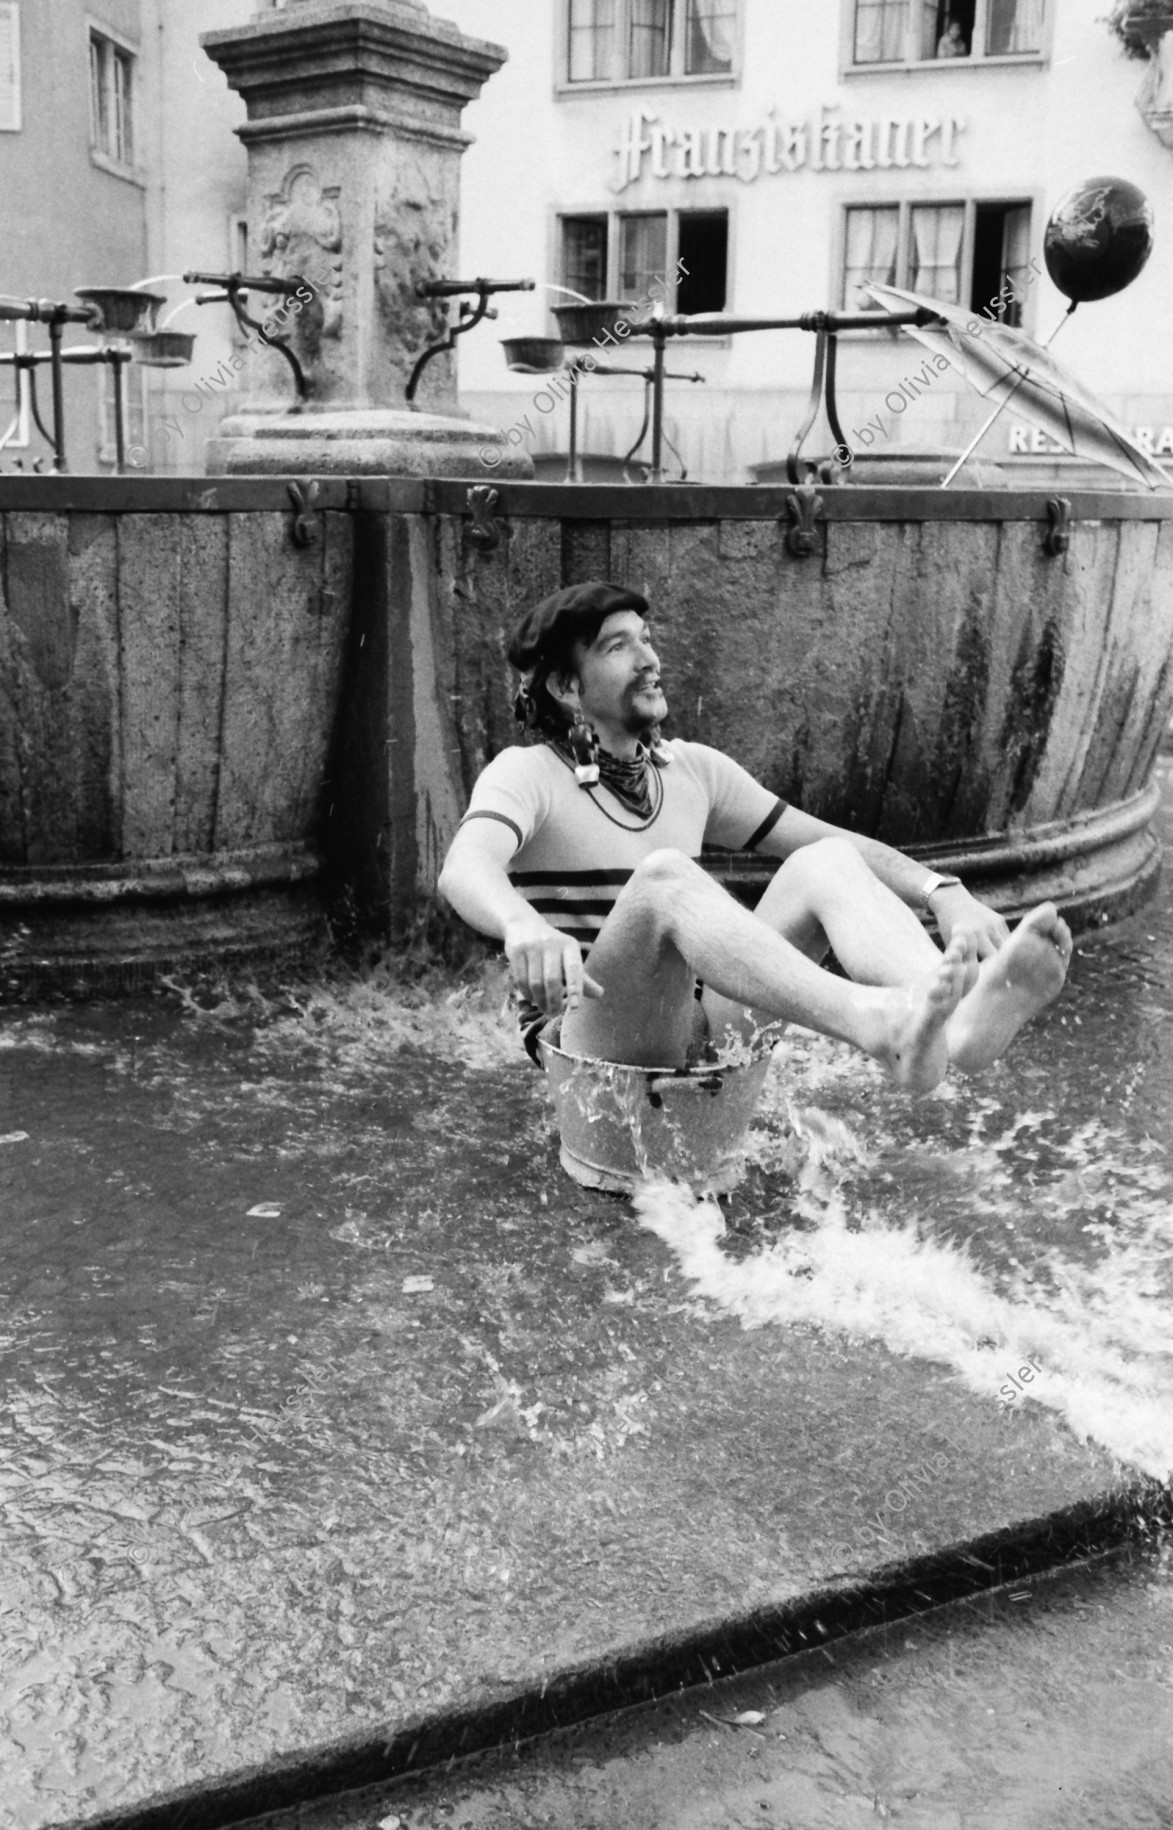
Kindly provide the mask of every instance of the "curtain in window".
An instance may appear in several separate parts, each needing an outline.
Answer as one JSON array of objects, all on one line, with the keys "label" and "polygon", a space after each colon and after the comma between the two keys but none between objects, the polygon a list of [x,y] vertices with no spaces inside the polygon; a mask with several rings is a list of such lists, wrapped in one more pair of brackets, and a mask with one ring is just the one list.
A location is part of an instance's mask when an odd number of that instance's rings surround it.
[{"label": "curtain in window", "polygon": [[1036,51],[1041,48],[1043,17],[1043,0],[990,0],[986,53],[992,55],[1003,55]]},{"label": "curtain in window", "polygon": [[876,302],[860,289],[865,282],[892,284],[896,282],[896,260],[898,241],[899,213],[896,207],[874,208],[851,208],[847,213],[844,277],[844,305],[846,309],[873,309]]},{"label": "curtain in window", "polygon": [[908,0],[856,0],[854,61],[858,64],[903,60],[905,53],[905,34]]},{"label": "curtain in window", "polygon": [[569,0],[568,27],[568,80],[572,82],[606,79],[612,75],[615,0]]},{"label": "curtain in window", "polygon": [[630,10],[628,73],[631,78],[666,77],[670,72],[672,0],[629,0]]},{"label": "curtain in window", "polygon": [[729,0],[688,0],[686,74],[724,73],[732,70],[736,8]]},{"label": "curtain in window", "polygon": [[667,213],[620,217],[619,297],[624,300],[643,301],[650,297],[650,289],[654,281],[664,282],[667,260]]},{"label": "curtain in window", "polygon": [[911,254],[911,288],[923,292],[945,303],[958,303],[961,295],[960,254],[964,220],[963,205],[950,206],[917,206],[911,212],[912,249]]},{"label": "curtain in window", "polygon": [[110,71],[110,43],[91,35],[90,48],[92,124],[91,143],[99,151],[113,157],[110,103],[112,85]]},{"label": "curtain in window", "polygon": [[131,58],[114,49],[112,56],[113,94],[113,156],[119,161],[128,165],[133,163],[132,100],[133,67]]},{"label": "curtain in window", "polygon": [[917,15],[913,22],[917,32],[917,54],[922,60],[936,59],[938,42],[944,27],[938,0],[917,0]]},{"label": "curtain in window", "polygon": [[1016,327],[1021,325],[1022,315],[1020,300],[1026,293],[1034,276],[1029,266],[1030,246],[1030,205],[1007,207],[1004,220],[1002,258],[1003,279],[1013,283],[1017,297],[1007,303],[1004,322]]}]

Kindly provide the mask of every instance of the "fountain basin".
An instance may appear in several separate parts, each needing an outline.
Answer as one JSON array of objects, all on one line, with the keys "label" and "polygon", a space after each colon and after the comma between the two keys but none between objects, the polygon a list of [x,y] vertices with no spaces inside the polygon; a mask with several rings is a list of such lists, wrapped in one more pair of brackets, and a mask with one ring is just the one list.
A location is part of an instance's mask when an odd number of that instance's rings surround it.
[{"label": "fountain basin", "polygon": [[141,365],[161,368],[187,366],[191,362],[195,341],[195,334],[166,330],[159,330],[148,333],[140,333],[136,341],[135,358]]},{"label": "fountain basin", "polygon": [[297,509],[286,484],[123,479],[4,479],[0,496],[6,559],[0,619],[0,998],[129,990],[163,971],[298,953],[322,931],[320,831],[351,598],[353,519],[343,511],[345,485],[320,484],[312,515],[297,532]]},{"label": "fountain basin", "polygon": [[[1009,915],[1051,897],[1086,931],[1139,907],[1154,886],[1161,852],[1151,829],[1154,760],[1173,704],[1173,498],[1111,491],[1064,496],[1010,489],[609,487],[503,483],[498,491],[496,548],[467,548],[452,484],[436,484],[428,501],[440,523],[437,609],[462,714],[454,725],[458,802],[492,753],[513,739],[500,659],[505,632],[537,595],[588,578],[608,578],[647,594],[670,707],[668,732],[728,751],[776,794],[815,815],[886,841],[944,870],[958,870],[975,892]],[[711,854],[707,860],[730,887],[752,901],[774,867],[750,855]]]},{"label": "fountain basin", "polygon": [[154,333],[157,313],[166,300],[164,295],[133,288],[90,286],[75,288],[75,296],[94,309],[98,319],[97,328],[105,335],[150,335]]},{"label": "fountain basin", "polygon": [[[515,737],[504,643],[520,614],[559,586],[598,577],[631,584],[650,597],[675,734],[723,748],[782,798],[963,876],[973,891],[1010,916],[1049,897],[1085,932],[1127,915],[1153,891],[1159,866],[1153,768],[1173,703],[1173,501],[1112,491],[1057,499],[1038,491],[579,485],[531,483],[481,469],[462,478],[0,478],[0,995],[118,988],[179,964],[297,951],[320,931],[323,895],[381,934],[404,934],[427,900],[479,769]],[[704,861],[733,892],[752,902],[775,867],[752,854],[707,853]]]},{"label": "fountain basin", "polygon": [[612,331],[617,321],[627,321],[639,316],[640,306],[631,300],[611,300],[558,306],[552,308],[558,323],[563,342],[570,345],[583,345],[592,344]]},{"label": "fountain basin", "polygon": [[542,373],[558,371],[564,365],[565,345],[558,338],[536,337],[518,337],[501,340],[507,367]]}]

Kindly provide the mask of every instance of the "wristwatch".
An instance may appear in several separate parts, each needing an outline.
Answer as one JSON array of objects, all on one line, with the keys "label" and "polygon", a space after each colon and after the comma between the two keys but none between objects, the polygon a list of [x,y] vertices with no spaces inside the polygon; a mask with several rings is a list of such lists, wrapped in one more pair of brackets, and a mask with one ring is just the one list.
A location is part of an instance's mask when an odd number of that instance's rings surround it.
[{"label": "wristwatch", "polygon": [[944,874],[930,873],[922,884],[920,892],[921,899],[927,906],[932,895],[941,888],[961,885],[961,880],[958,876],[951,874]]}]

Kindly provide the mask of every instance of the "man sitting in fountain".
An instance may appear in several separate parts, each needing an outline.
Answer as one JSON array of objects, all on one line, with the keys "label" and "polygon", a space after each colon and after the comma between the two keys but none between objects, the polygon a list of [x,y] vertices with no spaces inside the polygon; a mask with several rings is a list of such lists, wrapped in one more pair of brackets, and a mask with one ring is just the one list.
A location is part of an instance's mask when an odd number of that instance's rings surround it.
[{"label": "man sitting in fountain", "polygon": [[[709,746],[658,735],[667,707],[642,595],[609,583],[591,582],[559,590],[523,617],[509,645],[509,662],[524,675],[514,708],[533,742],[497,755],[480,775],[440,876],[440,892],[472,927],[502,941],[520,1003],[525,1046],[537,1062],[536,1037],[557,1017],[564,1051],[628,1064],[681,1066],[792,1021],[859,1047],[912,1094],[930,1091],[951,1065],[970,1072],[988,1067],[1063,986],[1072,948],[1071,934],[1051,902],[1037,906],[1011,931],[1001,916],[972,897],[956,877],[937,875],[890,847],[810,816],[776,798],[735,761]],[[704,843],[777,857],[782,863],[751,914],[696,862]],[[945,944],[942,953],[917,918],[917,910],[930,910]],[[829,950],[847,977],[820,967]]]}]

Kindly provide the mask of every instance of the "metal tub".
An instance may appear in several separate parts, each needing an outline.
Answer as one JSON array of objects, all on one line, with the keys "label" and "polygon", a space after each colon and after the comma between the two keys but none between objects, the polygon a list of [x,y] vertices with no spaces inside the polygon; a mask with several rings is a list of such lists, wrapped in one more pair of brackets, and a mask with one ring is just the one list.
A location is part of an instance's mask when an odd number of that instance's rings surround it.
[{"label": "metal tub", "polygon": [[743,1142],[760,1097],[772,1055],[769,1048],[748,1061],[683,1068],[634,1066],[568,1054],[542,1037],[537,1044],[549,1079],[561,1141],[560,1160],[567,1173],[582,1186],[629,1193],[643,1176],[668,1176],[716,1193],[729,1190],[739,1178]]}]

